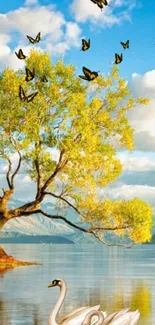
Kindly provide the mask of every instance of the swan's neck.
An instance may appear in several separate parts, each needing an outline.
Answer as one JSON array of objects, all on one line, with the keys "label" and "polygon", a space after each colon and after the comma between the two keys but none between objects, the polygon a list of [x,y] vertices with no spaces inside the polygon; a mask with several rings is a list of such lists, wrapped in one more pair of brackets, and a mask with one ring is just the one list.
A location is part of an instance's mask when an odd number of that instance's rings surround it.
[{"label": "swan's neck", "polygon": [[60,293],[59,298],[57,302],[54,306],[54,307],[51,313],[50,313],[48,325],[58,325],[58,323],[56,321],[56,317],[60,309],[66,295],[67,289],[66,285],[67,284],[63,283],[60,288]]},{"label": "swan's neck", "polygon": [[91,324],[91,320],[93,316],[98,316],[98,321],[94,323],[96,324],[94,325],[102,325],[104,321],[104,316],[102,312],[100,311],[92,310],[94,311],[90,311],[86,316],[83,322],[82,321],[82,325],[89,325]]}]

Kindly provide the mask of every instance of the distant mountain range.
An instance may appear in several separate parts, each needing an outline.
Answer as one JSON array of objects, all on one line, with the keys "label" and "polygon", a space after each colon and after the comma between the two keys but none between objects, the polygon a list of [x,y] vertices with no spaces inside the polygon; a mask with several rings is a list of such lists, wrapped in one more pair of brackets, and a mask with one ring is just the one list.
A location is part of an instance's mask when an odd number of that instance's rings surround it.
[{"label": "distant mountain range", "polygon": [[[93,236],[84,233],[69,226],[62,221],[52,220],[47,218],[41,214],[36,214],[38,215],[34,215],[27,217],[22,217],[13,219],[8,222],[3,228],[0,233],[0,243],[15,243],[19,242],[24,243],[24,242],[29,243],[36,243],[40,242],[53,243],[99,243]],[[55,206],[51,203],[46,203],[42,205],[42,209],[47,212],[52,214],[56,214]],[[8,206],[12,209],[20,206],[25,203],[17,200],[10,200]],[[67,215],[67,219],[78,224],[79,220],[76,222],[77,217],[76,217],[75,213],[68,209]]]},{"label": "distant mountain range", "polygon": [[57,236],[43,235],[23,235],[18,233],[12,232],[6,233],[8,232],[3,232],[5,233],[1,233],[0,242],[0,244],[52,244],[74,244],[74,242],[66,238]]},{"label": "distant mountain range", "polygon": [[[26,217],[22,217],[13,219],[8,222],[3,228],[0,233],[0,243],[57,243],[61,244],[86,243],[99,244],[99,241],[92,235],[84,233],[68,225],[64,222],[60,220],[54,220],[47,218],[41,214],[39,214]],[[42,209],[50,214],[56,214],[56,210],[53,204],[48,202],[42,205]],[[76,223],[80,225],[80,220],[72,210],[68,209],[66,218],[71,221]],[[11,200],[9,204],[8,203],[9,208],[15,208],[25,203],[17,200]],[[116,237],[112,234],[108,234],[106,239],[111,241],[118,244],[120,239],[116,239]],[[151,244],[155,243],[155,233],[152,239]]]}]

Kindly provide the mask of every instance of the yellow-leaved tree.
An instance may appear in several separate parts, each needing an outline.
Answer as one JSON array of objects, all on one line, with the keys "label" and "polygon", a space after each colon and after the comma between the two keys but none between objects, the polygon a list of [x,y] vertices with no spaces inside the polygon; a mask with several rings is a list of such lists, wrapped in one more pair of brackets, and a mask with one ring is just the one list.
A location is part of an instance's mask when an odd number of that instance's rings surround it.
[{"label": "yellow-leaved tree", "polygon": [[[135,99],[131,97],[126,81],[119,76],[117,67],[113,66],[110,73],[107,77],[100,76],[91,83],[83,82],[75,73],[75,67],[71,65],[65,65],[61,59],[55,64],[51,63],[48,53],[43,53],[36,50],[32,50],[29,57],[25,61],[26,65],[30,70],[35,69],[35,78],[29,82],[25,81],[25,70],[14,71],[7,67],[0,77],[0,157],[6,161],[8,166],[6,173],[6,188],[2,189],[0,200],[0,229],[12,218],[41,214],[48,218],[60,220],[77,229],[96,237],[105,242],[106,234],[115,234],[116,238],[129,239],[131,243],[142,243],[151,239],[151,232],[153,215],[152,208],[145,202],[137,198],[127,201],[113,201],[108,198],[101,198],[100,193],[109,183],[115,181],[122,171],[122,166],[116,155],[116,145],[129,150],[133,149],[133,131],[125,114],[139,104],[147,104],[148,100],[144,98]],[[16,178],[20,171],[22,167],[25,172],[36,184],[36,192],[30,201],[16,208],[8,208],[8,204],[16,189]],[[54,198],[59,202],[59,208],[55,214],[49,214],[42,208],[42,204],[47,197]],[[26,95],[38,91],[37,95],[32,102],[21,101],[18,94],[20,84],[24,90]],[[68,208],[72,209],[81,222],[76,223],[74,219],[68,217]],[[12,159],[13,154],[18,155],[17,167],[13,170]],[[57,153],[57,160],[53,158],[53,148]],[[48,82],[41,81],[45,74]]]}]

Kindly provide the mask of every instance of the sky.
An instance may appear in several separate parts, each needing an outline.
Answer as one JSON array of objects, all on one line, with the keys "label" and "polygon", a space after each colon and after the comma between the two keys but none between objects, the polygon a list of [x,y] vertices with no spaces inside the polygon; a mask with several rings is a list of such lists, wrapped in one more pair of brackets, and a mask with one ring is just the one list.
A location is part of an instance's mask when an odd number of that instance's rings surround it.
[{"label": "sky", "polygon": [[[114,199],[130,199],[134,197],[139,197],[152,205],[155,211],[155,27],[154,23],[155,17],[155,5],[154,1],[138,0],[109,0],[110,7],[104,7],[102,12],[98,7],[89,0],[61,0],[57,1],[43,0],[16,0],[12,1],[0,1],[0,71],[9,66],[16,70],[22,67],[24,63],[16,58],[14,52],[21,47],[27,56],[31,47],[25,35],[29,35],[35,38],[38,32],[41,31],[42,41],[36,46],[49,52],[53,62],[63,56],[66,64],[71,63],[76,66],[76,71],[77,75],[81,72],[82,66],[86,66],[90,69],[96,71],[100,70],[100,74],[106,74],[110,71],[111,63],[114,62],[114,53],[123,53],[123,61],[119,66],[119,74],[126,79],[132,95],[135,97],[142,96],[150,98],[150,103],[146,106],[139,106],[130,111],[128,115],[130,123],[135,130],[135,143],[134,150],[131,152],[120,150],[117,154],[123,165],[123,172],[119,178],[107,188],[103,190],[103,195],[107,195]],[[17,177],[18,188],[15,193],[15,197],[23,201],[32,198],[35,187],[31,182],[28,176],[22,174]],[[91,39],[91,48],[85,52],[80,51],[81,47],[81,38]],[[3,176],[6,169],[6,165],[4,161],[0,161],[1,168],[0,181],[0,188],[4,185],[3,180]],[[119,42],[130,39],[130,49],[124,51]],[[17,157],[13,156],[14,164]]]}]

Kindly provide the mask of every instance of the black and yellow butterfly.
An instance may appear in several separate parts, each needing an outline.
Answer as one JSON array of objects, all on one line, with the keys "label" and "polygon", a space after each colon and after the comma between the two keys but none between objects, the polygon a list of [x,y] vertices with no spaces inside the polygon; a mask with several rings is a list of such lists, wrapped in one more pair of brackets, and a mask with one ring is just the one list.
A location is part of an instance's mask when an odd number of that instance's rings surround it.
[{"label": "black and yellow butterfly", "polygon": [[46,76],[45,75],[40,79],[44,82],[48,82],[48,80]]},{"label": "black and yellow butterfly", "polygon": [[27,96],[26,96],[24,91],[22,87],[21,86],[20,84],[19,89],[19,97],[21,101],[30,102],[31,102],[38,93],[38,92],[33,93]]},{"label": "black and yellow butterfly", "polygon": [[82,39],[82,47],[81,51],[85,51],[89,49],[90,47],[90,39],[88,39],[88,43],[85,39]]},{"label": "black and yellow butterfly", "polygon": [[122,52],[119,56],[116,52],[115,55],[115,64],[118,64],[122,62],[123,58],[123,55]]},{"label": "black and yellow butterfly", "polygon": [[15,53],[17,57],[17,58],[21,59],[25,59],[26,57],[23,53],[22,49],[19,49],[18,54],[16,51]]},{"label": "black and yellow butterfly", "polygon": [[128,48],[129,50],[129,40],[127,40],[126,43],[122,42],[119,43],[124,47],[122,48],[126,49]]},{"label": "black and yellow butterfly", "polygon": [[40,34],[41,36],[41,32],[39,32],[36,37],[35,39],[30,36],[26,35],[30,43],[34,44],[39,42],[41,39]]},{"label": "black and yellow butterfly", "polygon": [[98,72],[92,71],[85,67],[82,68],[82,69],[85,76],[83,76],[79,75],[80,78],[88,81],[91,81],[97,78],[98,76],[98,74],[99,70]]},{"label": "black and yellow butterfly", "polygon": [[89,0],[92,1],[95,5],[96,3],[98,7],[102,10],[103,9],[103,5],[101,0]]},{"label": "black and yellow butterfly", "polygon": [[32,71],[26,67],[25,71],[26,69],[26,75],[25,79],[27,82],[33,80],[33,79],[35,76],[35,71],[34,67]]}]

